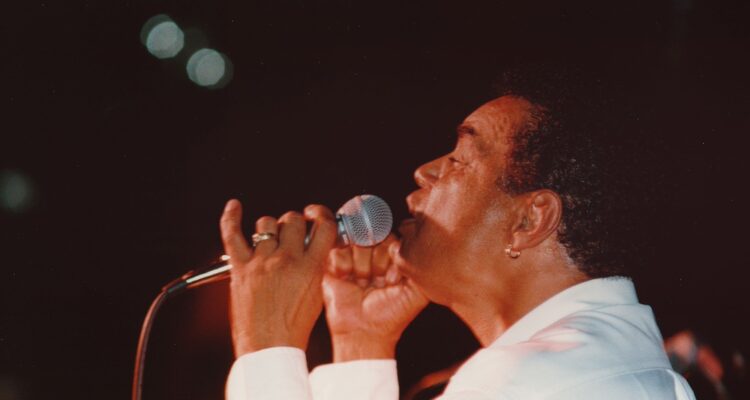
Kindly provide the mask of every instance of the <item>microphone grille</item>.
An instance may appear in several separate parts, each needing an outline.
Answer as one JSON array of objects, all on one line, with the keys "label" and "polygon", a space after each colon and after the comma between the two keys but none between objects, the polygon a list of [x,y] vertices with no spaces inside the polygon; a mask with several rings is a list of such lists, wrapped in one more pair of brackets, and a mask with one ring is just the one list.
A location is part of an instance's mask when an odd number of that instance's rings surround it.
[{"label": "microphone grille", "polygon": [[393,223],[392,213],[386,202],[380,198],[374,195],[365,194],[354,197],[344,204],[339,210],[337,214],[339,215],[351,244],[364,247],[373,246],[383,241],[391,231]]}]

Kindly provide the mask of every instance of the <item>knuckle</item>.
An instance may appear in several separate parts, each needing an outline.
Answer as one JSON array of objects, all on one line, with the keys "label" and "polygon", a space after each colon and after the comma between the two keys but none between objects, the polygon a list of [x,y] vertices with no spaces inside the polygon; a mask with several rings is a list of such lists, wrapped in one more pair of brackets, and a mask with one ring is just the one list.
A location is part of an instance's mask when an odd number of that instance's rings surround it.
[{"label": "knuckle", "polygon": [[296,260],[296,256],[287,251],[280,250],[275,252],[275,253],[268,257],[266,264],[268,268],[275,269],[281,268],[293,264]]},{"label": "knuckle", "polygon": [[276,222],[275,218],[274,218],[270,216],[261,216],[257,221],[258,224],[265,224],[274,223]]},{"label": "knuckle", "polygon": [[290,211],[281,216],[282,217],[278,220],[286,223],[295,222],[300,222],[303,220],[303,216],[299,213],[294,211]]},{"label": "knuckle", "polygon": [[256,260],[238,269],[237,274],[241,281],[252,282],[253,278],[263,274],[263,263]]},{"label": "knuckle", "polygon": [[336,265],[341,264],[344,255],[342,253],[340,249],[332,249],[329,253],[329,257],[331,264]]},{"label": "knuckle", "polygon": [[258,275],[264,272],[264,258],[254,258],[244,269],[243,267],[241,271],[249,275]]},{"label": "knuckle", "polygon": [[229,245],[233,244],[235,240],[240,233],[230,229],[222,229],[221,232],[221,237],[225,245]]},{"label": "knuckle", "polygon": [[349,270],[344,268],[339,267],[335,267],[329,270],[336,276],[342,277],[340,276],[347,276],[350,272]]},{"label": "knuckle", "polygon": [[334,263],[338,265],[351,265],[351,259],[352,257],[349,248],[334,248],[330,253]]},{"label": "knuckle", "polygon": [[311,213],[318,213],[321,211],[322,205],[318,204],[311,204],[305,207],[305,211]]},{"label": "knuckle", "polygon": [[323,205],[319,204],[310,204],[305,208],[305,212],[316,216],[320,216],[320,215],[324,216],[329,214],[329,212],[328,208]]},{"label": "knuckle", "polygon": [[349,269],[349,268],[346,264],[342,263],[336,259],[332,258],[330,260],[330,265],[333,270],[338,271],[343,271]]},{"label": "knuckle", "polygon": [[328,208],[322,205],[318,204],[311,204],[304,208],[305,215],[312,219],[320,220],[325,219],[332,219],[333,215]]}]

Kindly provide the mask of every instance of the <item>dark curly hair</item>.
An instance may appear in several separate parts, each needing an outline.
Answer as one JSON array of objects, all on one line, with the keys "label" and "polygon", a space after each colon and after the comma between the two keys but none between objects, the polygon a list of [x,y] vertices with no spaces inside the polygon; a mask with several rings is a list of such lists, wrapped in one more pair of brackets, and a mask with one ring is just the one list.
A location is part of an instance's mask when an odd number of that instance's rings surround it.
[{"label": "dark curly hair", "polygon": [[588,277],[629,276],[628,256],[633,250],[626,245],[638,243],[638,239],[634,238],[637,197],[644,194],[633,188],[633,180],[621,171],[634,168],[619,158],[628,153],[622,119],[601,80],[585,80],[583,72],[560,71],[537,68],[533,70],[513,70],[504,74],[496,85],[497,94],[522,97],[536,106],[527,127],[510,137],[510,150],[504,175],[497,183],[509,194],[516,195],[544,188],[556,192],[562,200],[563,214],[557,237],[572,259]]}]

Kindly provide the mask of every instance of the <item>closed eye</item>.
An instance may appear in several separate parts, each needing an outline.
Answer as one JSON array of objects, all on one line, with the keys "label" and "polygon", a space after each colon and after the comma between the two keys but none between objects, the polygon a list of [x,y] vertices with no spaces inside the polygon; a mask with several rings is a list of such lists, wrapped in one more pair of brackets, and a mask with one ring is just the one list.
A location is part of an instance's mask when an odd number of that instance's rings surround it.
[{"label": "closed eye", "polygon": [[464,162],[452,156],[451,156],[448,158],[451,163],[456,164],[464,164]]},{"label": "closed eye", "polygon": [[456,129],[457,136],[460,138],[466,136],[476,136],[477,134],[476,130],[472,127],[466,124],[460,124]]}]

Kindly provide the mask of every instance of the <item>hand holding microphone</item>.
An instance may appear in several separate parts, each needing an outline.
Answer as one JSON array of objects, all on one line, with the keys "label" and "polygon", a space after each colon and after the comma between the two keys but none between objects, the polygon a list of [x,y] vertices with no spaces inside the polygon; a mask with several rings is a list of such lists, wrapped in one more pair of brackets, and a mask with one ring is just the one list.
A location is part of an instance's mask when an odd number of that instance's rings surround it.
[{"label": "hand holding microphone", "polygon": [[[289,212],[280,218],[264,217],[257,221],[253,247],[247,241],[241,230],[242,209],[237,199],[228,202],[221,220],[222,240],[231,265],[231,305],[232,333],[236,356],[274,346],[290,346],[305,349],[310,333],[323,305],[321,286],[326,260],[337,239],[344,244],[372,245],[384,239],[390,231],[392,218],[386,204],[374,196],[359,196],[346,204],[335,217],[326,207],[316,205],[307,207],[303,214]],[[314,222],[310,236],[306,239],[306,221]]]},{"label": "hand holding microphone", "polygon": [[[336,239],[336,225],[333,215],[322,206],[308,206],[303,215],[292,212],[287,213],[277,220],[271,217],[261,217],[256,224],[257,233],[266,235],[267,239],[258,241],[254,249],[249,245],[241,230],[241,206],[238,200],[229,200],[221,220],[222,239],[231,264],[230,309],[233,341],[236,356],[274,346],[291,346],[305,350],[310,332],[322,308],[321,284],[324,262]],[[314,220],[314,233],[306,249],[304,245],[306,220]]]},{"label": "hand holding microphone", "polygon": [[[392,227],[392,214],[387,204],[377,196],[361,195],[350,200],[334,215],[324,206],[308,206],[303,214],[287,213],[278,220],[267,216],[258,220],[251,248],[241,230],[242,209],[238,200],[230,200],[226,205],[221,221],[222,240],[227,254],[219,261],[203,269],[191,271],[165,285],[151,304],[144,320],[138,342],[132,386],[132,399],[137,400],[141,398],[148,339],[155,316],[165,300],[185,290],[218,280],[232,278],[230,298],[233,342],[237,356],[272,346],[292,346],[304,349],[313,325],[322,308],[321,282],[326,258],[337,241],[343,245],[372,246],[386,238]],[[309,235],[305,235],[306,221],[314,221],[313,229]]]},{"label": "hand holding microphone", "polygon": [[428,300],[412,282],[400,274],[398,265],[405,261],[399,256],[400,240],[394,235],[390,235],[383,242],[371,247],[350,246],[332,249],[329,255],[327,271],[323,279],[323,293],[326,311],[326,317],[333,345],[333,362],[341,362],[364,359],[394,359],[396,345],[405,329],[427,304]]}]

